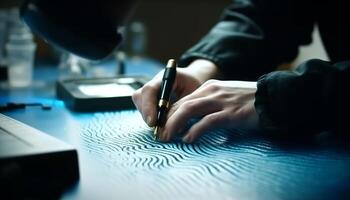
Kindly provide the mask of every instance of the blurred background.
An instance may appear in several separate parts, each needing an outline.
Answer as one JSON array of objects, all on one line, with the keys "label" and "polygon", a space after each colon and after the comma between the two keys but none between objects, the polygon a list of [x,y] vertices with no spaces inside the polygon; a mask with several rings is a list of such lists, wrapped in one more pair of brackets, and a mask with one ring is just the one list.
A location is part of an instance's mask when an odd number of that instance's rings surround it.
[{"label": "blurred background", "polygon": [[[143,53],[149,57],[164,61],[172,57],[179,57],[181,53],[192,45],[202,36],[207,33],[210,28],[218,19],[222,10],[231,2],[227,0],[176,0],[146,0],[139,3],[134,14],[131,18],[127,28],[127,44],[125,48],[126,51],[143,51],[137,48],[134,40],[132,44],[132,39],[138,40],[139,45],[144,45]],[[37,47],[37,56],[41,58],[49,58],[56,55],[52,48],[43,41],[36,37]],[[18,6],[21,1],[13,0],[1,0],[0,6],[2,10],[12,8]],[[140,38],[130,38],[135,35]]]},{"label": "blurred background", "polygon": [[[217,21],[224,8],[232,2],[229,0],[146,0],[140,1],[133,15],[123,31],[126,39],[120,50],[125,54],[121,57],[147,57],[164,63],[168,58],[179,58],[183,52],[196,43],[200,38],[206,34],[209,30]],[[16,9],[21,1],[15,0],[1,0],[0,5],[0,26],[1,30],[0,39],[0,60],[1,65],[5,65],[6,57],[6,44],[10,40],[11,27],[16,19]],[[296,60],[287,67],[292,67],[310,58],[319,58],[328,60],[316,27],[314,34],[314,40],[313,44],[301,48],[300,54]],[[35,60],[39,59],[48,60],[59,61],[64,53],[52,47],[34,35],[35,49]]]}]

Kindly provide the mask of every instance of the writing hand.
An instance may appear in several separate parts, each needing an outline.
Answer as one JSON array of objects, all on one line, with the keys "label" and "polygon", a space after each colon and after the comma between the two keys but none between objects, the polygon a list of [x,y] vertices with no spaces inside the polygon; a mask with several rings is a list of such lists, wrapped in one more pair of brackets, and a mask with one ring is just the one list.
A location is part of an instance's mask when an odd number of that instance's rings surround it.
[{"label": "writing hand", "polygon": [[209,80],[202,85],[190,94],[182,98],[173,105],[169,111],[168,115],[168,119],[165,125],[161,130],[161,140],[168,141],[181,132],[183,127],[185,127],[188,121],[194,118],[202,118],[195,124],[186,132],[183,141],[190,143],[195,141],[204,133],[215,128],[233,128],[256,129],[258,126],[258,117],[254,107],[256,87],[256,82],[232,81],[227,81]]},{"label": "writing hand", "polygon": [[[141,88],[134,93],[132,97],[134,103],[141,114],[146,123],[151,127],[155,125],[156,121],[158,99],[158,92],[159,92],[163,74],[163,71],[161,71],[150,81]],[[179,68],[177,72],[176,78],[173,87],[173,94],[174,92],[179,99],[191,93],[200,86],[200,81],[196,78],[190,74],[186,72],[186,70]]]}]

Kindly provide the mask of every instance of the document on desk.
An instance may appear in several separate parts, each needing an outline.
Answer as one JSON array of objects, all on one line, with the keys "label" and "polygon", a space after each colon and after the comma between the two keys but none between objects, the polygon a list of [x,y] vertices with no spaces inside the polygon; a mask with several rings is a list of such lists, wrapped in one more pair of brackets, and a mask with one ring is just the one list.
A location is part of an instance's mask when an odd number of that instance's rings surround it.
[{"label": "document on desk", "polygon": [[309,147],[285,148],[265,139],[249,136],[241,131],[215,131],[205,134],[196,144],[185,144],[179,141],[164,143],[154,141],[152,137],[152,130],[145,124],[137,111],[124,111],[122,112],[98,113],[84,126],[81,134],[85,150],[98,157],[99,161],[110,168],[111,177],[114,177],[114,187],[117,192],[116,199],[123,194],[120,198],[136,199],[140,198],[145,199],[292,199],[320,197],[322,198],[335,188],[340,192],[347,191],[350,186],[347,184],[350,180],[349,168],[350,164],[350,154],[322,147]]}]

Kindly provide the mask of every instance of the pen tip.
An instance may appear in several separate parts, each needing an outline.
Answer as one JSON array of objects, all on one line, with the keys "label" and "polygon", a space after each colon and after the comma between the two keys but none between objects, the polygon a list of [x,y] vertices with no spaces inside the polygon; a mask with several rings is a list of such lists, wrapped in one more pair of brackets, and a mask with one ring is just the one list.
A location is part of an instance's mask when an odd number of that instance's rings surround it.
[{"label": "pen tip", "polygon": [[154,130],[153,137],[156,139],[158,139],[158,126],[156,126]]}]

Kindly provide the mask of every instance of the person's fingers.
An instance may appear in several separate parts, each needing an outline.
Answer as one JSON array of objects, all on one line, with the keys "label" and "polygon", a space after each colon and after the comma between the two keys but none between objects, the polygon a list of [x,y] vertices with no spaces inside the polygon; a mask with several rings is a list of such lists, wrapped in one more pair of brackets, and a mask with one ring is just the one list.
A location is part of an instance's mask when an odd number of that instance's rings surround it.
[{"label": "person's fingers", "polygon": [[141,88],[135,91],[133,95],[132,94],[132,99],[136,107],[140,112],[145,122],[151,127],[155,125],[156,118],[157,100],[157,96],[159,88],[160,82],[156,79],[152,79],[151,81],[146,84]]},{"label": "person's fingers", "polygon": [[203,88],[199,88],[190,94],[183,97],[173,104],[170,108],[168,112],[167,117],[170,118],[174,113],[174,112],[178,110],[178,108],[186,102],[193,101],[191,100],[198,99],[208,96],[208,91],[201,89]]},{"label": "person's fingers", "polygon": [[150,84],[146,84],[141,90],[141,94],[142,98],[141,102],[140,111],[141,112],[144,119],[148,125],[149,126],[151,127],[155,125],[156,123],[157,102],[158,93],[160,85],[160,83],[148,83]]},{"label": "person's fingers", "polygon": [[[165,126],[161,131],[160,138],[165,141],[168,141],[181,131],[186,125],[187,121],[192,118],[201,117],[205,115],[210,113],[219,111],[223,105],[217,103],[217,101],[208,97],[211,94],[217,91],[218,89],[217,85],[215,85],[216,81],[212,80],[209,80],[197,89],[188,95],[183,97],[173,104],[168,112],[167,116],[168,120]],[[179,116],[173,117],[174,113],[178,113]],[[201,100],[202,104],[198,104]]]},{"label": "person's fingers", "polygon": [[161,133],[161,139],[165,141],[168,141],[181,131],[180,130],[184,128],[191,119],[201,117],[210,113],[216,112],[221,109],[221,105],[217,104],[216,101],[210,98],[206,97],[200,97],[202,98],[193,99],[185,102],[180,105],[177,109],[168,119]]},{"label": "person's fingers", "polygon": [[228,118],[228,113],[224,112],[225,111],[221,111],[219,112],[218,112],[207,115],[204,117],[190,128],[187,133],[183,138],[183,141],[187,143],[191,143],[197,140],[200,136],[206,132],[222,125],[226,123]]},{"label": "person's fingers", "polygon": [[141,88],[137,90],[133,93],[132,98],[132,100],[137,110],[140,110],[141,106],[142,99],[141,92]]}]

